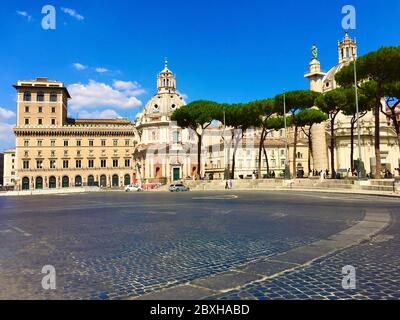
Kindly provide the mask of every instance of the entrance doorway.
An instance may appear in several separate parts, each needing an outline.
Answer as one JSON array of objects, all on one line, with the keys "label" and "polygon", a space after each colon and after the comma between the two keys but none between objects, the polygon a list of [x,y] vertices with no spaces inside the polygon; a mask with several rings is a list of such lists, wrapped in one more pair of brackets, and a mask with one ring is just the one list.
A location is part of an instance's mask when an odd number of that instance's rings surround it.
[{"label": "entrance doorway", "polygon": [[28,177],[24,177],[22,181],[22,190],[28,190],[30,189],[30,185],[28,184],[30,184],[29,179]]},{"label": "entrance doorway", "polygon": [[179,180],[181,176],[180,173],[180,168],[175,168],[177,167],[173,168],[173,181],[175,181]]},{"label": "entrance doorway", "polygon": [[101,175],[100,180],[100,186],[103,188],[107,187],[107,179],[106,175]]},{"label": "entrance doorway", "polygon": [[41,177],[37,177],[35,183],[35,188],[38,189],[43,189],[43,178]]},{"label": "entrance doorway", "polygon": [[64,176],[62,179],[62,187],[64,188],[68,188],[69,186],[69,178],[68,176]]},{"label": "entrance doorway", "polygon": [[56,188],[57,186],[57,184],[56,177],[52,176],[49,179],[49,188],[52,189]]}]

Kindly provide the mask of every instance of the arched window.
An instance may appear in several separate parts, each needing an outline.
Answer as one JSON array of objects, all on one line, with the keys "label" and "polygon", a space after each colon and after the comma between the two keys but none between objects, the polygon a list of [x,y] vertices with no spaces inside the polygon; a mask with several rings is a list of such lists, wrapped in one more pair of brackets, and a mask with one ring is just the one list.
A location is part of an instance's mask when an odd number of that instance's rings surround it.
[{"label": "arched window", "polygon": [[57,102],[57,94],[53,92],[53,93],[50,94],[50,101],[53,102]]},{"label": "arched window", "polygon": [[22,180],[22,190],[29,190],[30,188],[29,182],[29,178],[28,177],[24,177]]},{"label": "arched window", "polygon": [[31,93],[29,91],[25,91],[27,92],[24,92],[24,99],[23,97],[24,101],[31,101]]},{"label": "arched window", "polygon": [[38,92],[37,95],[37,101],[42,102],[44,101],[44,93],[42,92]]},{"label": "arched window", "polygon": [[57,185],[56,178],[53,176],[52,175],[49,179],[49,188],[53,189],[57,187]]}]

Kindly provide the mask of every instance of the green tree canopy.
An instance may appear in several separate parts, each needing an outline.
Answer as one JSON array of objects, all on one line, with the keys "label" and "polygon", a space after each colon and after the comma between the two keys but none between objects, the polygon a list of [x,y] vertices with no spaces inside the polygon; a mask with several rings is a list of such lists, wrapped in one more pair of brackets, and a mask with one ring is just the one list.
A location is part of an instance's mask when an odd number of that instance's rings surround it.
[{"label": "green tree canopy", "polygon": [[216,117],[217,113],[218,104],[212,101],[198,100],[190,103],[175,110],[172,116],[172,120],[177,122],[178,126],[182,128],[189,128],[196,132],[198,139],[197,157],[198,159],[197,172],[198,176],[201,176],[201,158],[202,140],[204,132],[211,124]]},{"label": "green tree canopy", "polygon": [[336,74],[335,78],[339,85],[350,87],[354,81],[354,69],[356,65],[359,85],[367,81],[374,81],[376,85],[374,94],[375,100],[374,108],[375,124],[374,142],[375,152],[375,178],[379,178],[382,176],[381,163],[380,140],[380,118],[379,114],[382,109],[381,99],[385,96],[385,87],[390,86],[390,84],[395,82],[400,81],[400,46],[395,47],[384,47],[376,51],[367,54],[358,58],[355,63],[351,63],[343,68]]}]

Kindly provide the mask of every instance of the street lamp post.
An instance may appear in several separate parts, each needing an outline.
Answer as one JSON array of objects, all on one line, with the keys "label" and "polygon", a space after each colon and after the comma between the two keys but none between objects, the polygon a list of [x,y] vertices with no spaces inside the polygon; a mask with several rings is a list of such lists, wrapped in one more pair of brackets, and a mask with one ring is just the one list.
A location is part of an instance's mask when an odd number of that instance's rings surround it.
[{"label": "street lamp post", "polygon": [[358,157],[357,170],[357,174],[358,180],[362,180],[364,178],[365,172],[364,165],[361,158],[362,158],[361,153],[361,131],[359,117],[359,109],[358,90],[357,71],[356,62],[357,58],[355,54],[354,55],[354,75],[355,95],[356,113],[357,121],[358,141]]}]

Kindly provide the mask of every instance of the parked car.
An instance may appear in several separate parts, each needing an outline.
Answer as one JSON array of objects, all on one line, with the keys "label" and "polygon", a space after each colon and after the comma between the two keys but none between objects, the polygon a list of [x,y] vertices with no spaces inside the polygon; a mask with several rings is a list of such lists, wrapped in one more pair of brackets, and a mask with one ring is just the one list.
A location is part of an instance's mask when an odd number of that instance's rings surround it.
[{"label": "parked car", "polygon": [[132,184],[134,185],[130,185],[126,186],[125,191],[127,192],[134,191],[139,192],[143,191],[143,190],[142,186],[137,184]]},{"label": "parked car", "polygon": [[169,188],[169,191],[172,192],[186,192],[190,190],[189,188],[182,184],[171,184]]}]

